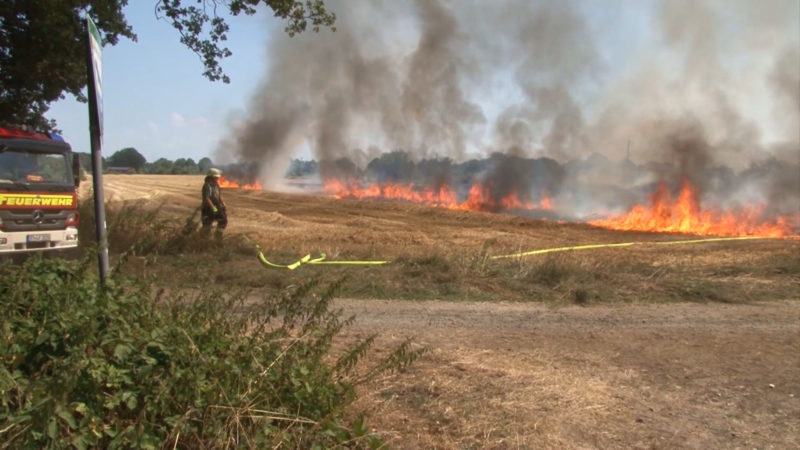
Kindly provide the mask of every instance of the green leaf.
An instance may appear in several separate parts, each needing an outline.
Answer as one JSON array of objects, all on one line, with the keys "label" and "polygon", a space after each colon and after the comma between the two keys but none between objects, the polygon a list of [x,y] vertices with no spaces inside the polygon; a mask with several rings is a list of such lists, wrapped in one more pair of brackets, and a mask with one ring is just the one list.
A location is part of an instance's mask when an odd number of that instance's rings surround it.
[{"label": "green leaf", "polygon": [[137,405],[137,396],[135,392],[125,392],[122,397],[123,403],[124,401],[126,405],[131,411],[135,409]]},{"label": "green leaf", "polygon": [[365,436],[369,433],[369,429],[364,422],[363,417],[359,417],[352,425],[353,431],[355,437],[361,437]]},{"label": "green leaf", "polygon": [[74,436],[71,442],[74,447],[78,449],[83,450],[87,448],[91,444],[86,438],[86,436],[82,435],[77,435],[75,436]]},{"label": "green leaf", "polygon": [[83,415],[85,415],[88,413],[88,409],[85,403],[79,402],[77,402],[72,404],[72,408],[77,412]]},{"label": "green leaf", "polygon": [[40,345],[50,338],[50,333],[46,332],[48,331],[44,331],[37,335],[37,336],[35,340],[35,345]]},{"label": "green leaf", "polygon": [[51,418],[51,419],[48,424],[47,429],[47,436],[51,438],[52,439],[56,439],[58,436],[58,426],[55,418]]},{"label": "green leaf", "polygon": [[154,450],[158,448],[161,442],[160,438],[151,434],[146,434],[140,437],[138,444],[140,449],[150,449]]},{"label": "green leaf", "polygon": [[130,346],[123,344],[117,344],[114,349],[114,357],[118,360],[124,360],[131,354],[133,350]]},{"label": "green leaf", "polygon": [[72,413],[61,405],[57,405],[55,411],[57,416],[63,420],[69,425],[70,429],[75,429],[77,426],[75,419]]}]

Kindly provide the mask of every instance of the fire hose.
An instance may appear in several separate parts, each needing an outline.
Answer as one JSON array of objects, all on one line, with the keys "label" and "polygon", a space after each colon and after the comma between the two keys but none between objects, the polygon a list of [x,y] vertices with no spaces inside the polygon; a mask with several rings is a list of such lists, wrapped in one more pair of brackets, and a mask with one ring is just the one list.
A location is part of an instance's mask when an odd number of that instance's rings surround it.
[{"label": "fire hose", "polygon": [[[584,250],[603,248],[625,247],[639,245],[674,245],[729,241],[769,239],[770,237],[744,236],[740,237],[711,238],[673,241],[640,241],[620,243],[598,244],[542,249],[510,254],[492,256],[488,258],[493,260],[515,258],[558,252]],[[265,256],[257,244],[258,260],[266,267],[294,270],[303,265],[351,265],[372,266],[388,264],[392,261],[384,260],[369,260],[365,261],[351,260],[326,260],[326,254],[322,253],[314,259],[309,253],[291,264],[277,264],[269,261]]]},{"label": "fire hose", "polygon": [[256,246],[258,257],[261,263],[266,266],[276,268],[284,268],[290,270],[294,270],[303,265],[381,265],[390,263],[390,261],[354,261],[350,260],[326,261],[326,254],[321,252],[319,257],[313,258],[308,254],[293,263],[284,265],[270,262],[264,255],[259,246]]},{"label": "fire hose", "polygon": [[669,241],[654,241],[648,242],[644,241],[606,244],[596,244],[577,246],[543,249],[504,255],[491,256],[490,259],[497,260],[497,259],[518,258],[541,254],[566,251],[595,249],[597,248],[624,247],[638,245],[646,245],[650,244],[657,245],[668,245],[689,244],[741,240],[769,239],[767,237],[747,236],[741,237],[711,238],[689,240]]}]

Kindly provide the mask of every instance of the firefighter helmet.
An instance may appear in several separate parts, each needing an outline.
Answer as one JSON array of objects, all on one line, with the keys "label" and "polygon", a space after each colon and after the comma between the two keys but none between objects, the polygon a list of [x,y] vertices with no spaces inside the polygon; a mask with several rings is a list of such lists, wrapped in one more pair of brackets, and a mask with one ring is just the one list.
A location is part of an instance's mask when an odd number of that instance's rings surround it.
[{"label": "firefighter helmet", "polygon": [[218,178],[220,177],[222,173],[219,169],[215,168],[212,168],[208,171],[207,176]]}]

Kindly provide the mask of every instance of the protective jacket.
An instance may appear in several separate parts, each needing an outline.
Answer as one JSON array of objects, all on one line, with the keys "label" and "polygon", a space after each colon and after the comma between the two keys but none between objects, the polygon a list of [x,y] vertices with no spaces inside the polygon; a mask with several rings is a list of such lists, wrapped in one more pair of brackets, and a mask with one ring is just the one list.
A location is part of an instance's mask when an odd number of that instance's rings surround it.
[{"label": "protective jacket", "polygon": [[[224,229],[227,225],[227,217],[225,205],[221,198],[220,188],[214,177],[208,176],[205,180],[202,190],[202,197],[201,218],[203,227],[209,227],[215,221],[217,221],[217,228]],[[209,200],[213,207],[209,206]]]},{"label": "protective jacket", "polygon": [[208,204],[207,200],[210,200],[213,205],[218,208],[224,207],[222,202],[219,185],[214,181],[213,177],[206,177],[205,182],[202,188],[202,194],[203,206],[207,208]]}]

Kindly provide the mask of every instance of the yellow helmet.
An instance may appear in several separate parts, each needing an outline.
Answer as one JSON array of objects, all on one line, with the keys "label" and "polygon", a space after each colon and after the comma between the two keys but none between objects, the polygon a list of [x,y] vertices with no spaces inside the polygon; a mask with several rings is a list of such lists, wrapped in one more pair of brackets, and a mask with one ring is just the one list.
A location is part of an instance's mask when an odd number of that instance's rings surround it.
[{"label": "yellow helmet", "polygon": [[208,176],[217,178],[221,176],[222,172],[218,169],[216,168],[212,168],[208,171],[207,176]]}]

